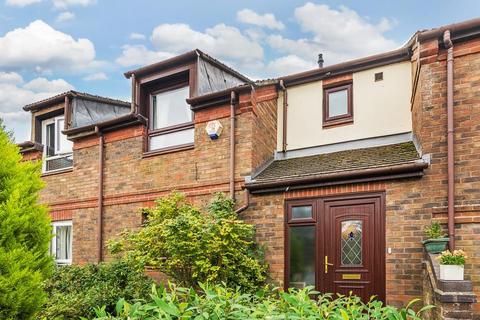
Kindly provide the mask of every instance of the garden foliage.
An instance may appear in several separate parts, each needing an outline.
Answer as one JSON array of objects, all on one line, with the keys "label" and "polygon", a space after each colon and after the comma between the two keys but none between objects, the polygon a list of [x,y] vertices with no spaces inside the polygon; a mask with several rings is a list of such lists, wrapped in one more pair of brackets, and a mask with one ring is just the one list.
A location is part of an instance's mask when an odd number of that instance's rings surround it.
[{"label": "garden foliage", "polygon": [[440,264],[447,265],[465,265],[466,260],[468,257],[464,251],[462,250],[455,250],[452,252],[449,250],[447,250],[442,252],[440,256],[437,257],[438,260]]},{"label": "garden foliage", "polygon": [[39,319],[79,319],[79,317],[92,317],[94,314],[94,307],[104,306],[106,311],[112,312],[118,299],[123,298],[128,300],[145,298],[149,295],[153,282],[149,277],[144,274],[144,268],[126,261],[117,261],[112,263],[90,264],[81,267],[76,265],[59,267],[52,276],[45,284],[45,289],[48,294],[48,299],[43,309],[38,316]]},{"label": "garden foliage", "polygon": [[52,272],[53,262],[48,250],[51,237],[51,229],[49,216],[46,208],[38,204],[38,192],[43,186],[40,176],[40,163],[22,162],[18,147],[12,143],[12,136],[4,131],[3,125],[0,121],[0,319],[31,319],[35,313],[44,302],[45,295],[42,289],[42,282]]},{"label": "garden foliage", "polygon": [[315,299],[318,292],[312,291],[311,287],[298,291],[293,289],[288,292],[267,289],[261,290],[254,294],[245,293],[239,290],[230,289],[220,285],[212,286],[200,285],[201,289],[199,293],[193,289],[181,288],[171,285],[166,289],[162,287],[153,289],[150,301],[145,303],[137,302],[132,304],[122,299],[117,302],[115,315],[112,315],[103,308],[96,308],[97,320],[110,320],[188,319],[202,320],[241,319],[318,319],[347,320],[351,319],[360,320],[379,319],[398,320],[402,319],[416,320],[421,319],[423,312],[433,307],[430,306],[425,307],[418,311],[414,311],[411,307],[418,299],[411,302],[407,307],[400,309],[383,305],[382,302],[373,299],[367,303],[363,303],[357,296],[340,296],[335,299],[330,295],[320,295]]},{"label": "garden foliage", "polygon": [[110,248],[114,252],[122,251],[130,258],[141,262],[149,266],[156,267],[180,285],[196,287],[199,282],[224,283],[229,287],[241,286],[244,291],[253,291],[265,283],[268,267],[264,261],[262,252],[255,243],[255,232],[254,227],[240,220],[234,210],[234,202],[222,194],[217,194],[212,201],[203,212],[188,202],[183,194],[173,193],[168,196],[157,201],[156,206],[152,209],[146,210],[147,216],[145,224],[139,231],[125,233],[119,241],[110,244]]}]

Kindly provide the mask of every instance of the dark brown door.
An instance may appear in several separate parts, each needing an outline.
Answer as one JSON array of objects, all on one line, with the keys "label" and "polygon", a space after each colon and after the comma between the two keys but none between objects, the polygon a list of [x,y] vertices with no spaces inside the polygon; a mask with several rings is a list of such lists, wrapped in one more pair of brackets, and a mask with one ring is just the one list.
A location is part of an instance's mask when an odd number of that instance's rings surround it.
[{"label": "dark brown door", "polygon": [[385,297],[385,243],[383,194],[344,197],[298,200],[287,202],[287,267],[286,281],[287,285],[300,287],[306,285],[314,285],[320,291],[347,295],[351,292],[367,302],[373,294],[383,301]]}]

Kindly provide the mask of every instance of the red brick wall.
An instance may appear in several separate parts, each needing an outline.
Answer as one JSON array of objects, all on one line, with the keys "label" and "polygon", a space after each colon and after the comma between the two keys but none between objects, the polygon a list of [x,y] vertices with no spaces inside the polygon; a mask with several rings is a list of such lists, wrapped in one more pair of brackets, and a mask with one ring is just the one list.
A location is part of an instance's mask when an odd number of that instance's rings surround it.
[{"label": "red brick wall", "polygon": [[[470,257],[465,268],[467,279],[473,280],[475,294],[480,298],[480,275],[478,271],[480,267],[480,163],[477,150],[480,146],[480,101],[479,88],[480,78],[480,39],[474,39],[466,42],[454,44],[454,79],[455,179],[455,212],[456,247],[465,250]],[[413,106],[414,132],[422,147],[424,153],[431,154],[432,162],[423,184],[421,193],[423,200],[426,214],[430,214],[434,218],[446,224],[447,200],[447,166],[446,159],[447,155],[446,74],[446,50],[439,48],[436,40],[419,47],[423,55],[418,87]],[[480,305],[476,304],[476,313],[480,315]]]},{"label": "red brick wall", "polygon": [[[156,199],[169,193],[173,190],[184,192],[196,204],[201,206],[207,203],[214,192],[229,192],[230,105],[223,105],[195,112],[195,145],[194,149],[153,156],[144,157],[143,148],[145,128],[141,125],[126,128],[105,134],[104,203],[104,242],[109,240],[125,229],[139,228],[141,221],[140,208],[153,205]],[[41,201],[50,206],[53,220],[73,219],[73,263],[96,262],[98,198],[98,136],[90,136],[74,142],[74,166],[72,171],[43,177],[47,187],[41,192]],[[242,188],[245,176],[251,174],[254,165],[264,162],[273,155],[275,147],[276,100],[277,96],[274,86],[257,89],[254,94],[246,93],[241,95],[236,115],[236,163],[235,170],[236,192],[239,206],[243,204]],[[216,140],[210,140],[205,131],[206,123],[211,120],[219,120],[223,126],[223,134]],[[110,258],[106,253],[106,259]]]},{"label": "red brick wall", "polygon": [[[445,51],[439,48],[436,40],[421,45],[414,54],[414,59],[420,57],[421,67],[412,107],[413,131],[423,153],[431,156],[431,164],[421,179],[413,179],[390,181],[382,183],[347,185],[256,196],[252,196],[252,205],[243,215],[246,220],[256,225],[258,240],[267,246],[266,257],[270,263],[272,280],[282,285],[284,277],[284,201],[288,198],[315,197],[381,190],[386,191],[386,248],[392,248],[392,253],[386,255],[386,279],[387,303],[394,305],[403,305],[410,300],[422,296],[422,268],[424,229],[434,218],[446,223],[447,186],[446,141],[446,70]],[[456,239],[457,247],[465,250],[470,257],[466,266],[466,278],[473,280],[475,293],[480,294],[480,194],[480,162],[477,154],[480,144],[480,97],[479,93],[480,73],[480,39],[466,43],[455,45],[455,89],[455,119],[456,211]],[[477,303],[476,312],[480,315],[480,307]]]}]

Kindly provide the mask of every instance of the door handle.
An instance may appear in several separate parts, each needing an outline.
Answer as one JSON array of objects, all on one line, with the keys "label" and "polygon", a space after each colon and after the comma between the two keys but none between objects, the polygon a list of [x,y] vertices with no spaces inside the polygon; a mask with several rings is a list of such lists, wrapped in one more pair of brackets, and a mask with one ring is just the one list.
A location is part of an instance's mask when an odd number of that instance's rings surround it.
[{"label": "door handle", "polygon": [[328,266],[333,266],[333,264],[328,262],[328,256],[325,256],[324,262],[325,268],[325,274],[329,273],[328,272]]}]

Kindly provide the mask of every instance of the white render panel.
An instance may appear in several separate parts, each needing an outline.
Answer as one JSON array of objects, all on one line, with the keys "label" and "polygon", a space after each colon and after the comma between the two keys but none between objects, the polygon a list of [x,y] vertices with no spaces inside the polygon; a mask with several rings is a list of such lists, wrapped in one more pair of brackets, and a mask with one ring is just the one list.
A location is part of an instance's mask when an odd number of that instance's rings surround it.
[{"label": "white render panel", "polygon": [[[412,123],[410,107],[411,85],[411,63],[407,61],[353,73],[353,108],[354,120],[353,124],[349,124],[326,128],[322,128],[322,112],[323,94],[322,81],[317,81],[288,88],[287,143],[287,150],[306,148],[362,139],[398,134],[412,131]],[[281,151],[282,128],[280,122],[278,128],[278,151]],[[383,80],[375,82],[375,76],[376,72],[383,72]],[[281,112],[282,99],[278,99],[278,111]]]}]

